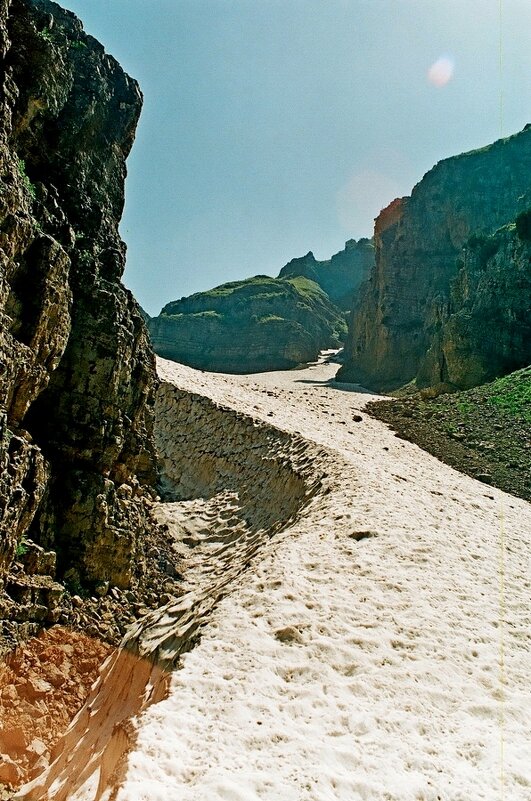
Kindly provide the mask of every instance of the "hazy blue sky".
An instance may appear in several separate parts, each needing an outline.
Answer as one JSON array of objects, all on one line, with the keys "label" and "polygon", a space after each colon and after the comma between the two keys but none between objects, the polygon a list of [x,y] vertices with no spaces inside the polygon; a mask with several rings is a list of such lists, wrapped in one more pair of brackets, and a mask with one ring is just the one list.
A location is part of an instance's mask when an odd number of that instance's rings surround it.
[{"label": "hazy blue sky", "polygon": [[64,0],[63,4],[78,14],[86,26],[140,83],[146,101],[129,165],[126,209],[121,229],[129,249],[125,281],[147,311],[154,315],[168,301],[223,282],[260,273],[276,274],[287,261],[312,249],[317,258],[326,258],[343,247],[345,239],[372,235],[373,217],[396,196],[409,194],[412,187],[439,159],[492,142],[500,134],[500,92],[503,87],[505,135],[515,132],[531,121],[531,0],[363,0]]}]

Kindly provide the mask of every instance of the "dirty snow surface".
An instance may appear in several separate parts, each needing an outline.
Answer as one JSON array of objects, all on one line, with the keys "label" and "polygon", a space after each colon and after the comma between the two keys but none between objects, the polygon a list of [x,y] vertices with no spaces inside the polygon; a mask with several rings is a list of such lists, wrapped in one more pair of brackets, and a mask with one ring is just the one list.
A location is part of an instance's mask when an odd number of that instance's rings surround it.
[{"label": "dirty snow surface", "polygon": [[357,387],[330,382],[338,366],[321,364],[298,371],[241,376],[210,375],[159,359],[159,373],[165,381],[315,444],[322,455],[323,490],[312,498],[290,526],[273,535],[215,609],[196,647],[184,656],[173,676],[169,698],[150,707],[137,722],[138,736],[117,801],[384,801],[468,801],[495,800],[528,801],[531,797],[530,504],[453,471],[412,444],[404,442],[362,410],[370,396]]}]

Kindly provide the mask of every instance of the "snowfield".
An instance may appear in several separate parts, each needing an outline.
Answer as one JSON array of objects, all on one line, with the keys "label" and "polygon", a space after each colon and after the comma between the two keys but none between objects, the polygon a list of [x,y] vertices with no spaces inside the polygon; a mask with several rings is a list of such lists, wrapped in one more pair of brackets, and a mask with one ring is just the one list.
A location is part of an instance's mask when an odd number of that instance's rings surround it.
[{"label": "snowfield", "polygon": [[300,371],[239,377],[203,374],[160,359],[161,378],[337,452],[337,463],[327,466],[327,492],[314,498],[295,525],[273,538],[235,588],[217,607],[196,648],[182,657],[182,668],[174,673],[169,698],[149,708],[138,721],[138,739],[117,801],[358,801],[412,801],[530,800],[531,796],[530,576],[531,505],[455,472],[415,446],[397,439],[385,426],[362,413],[368,395],[327,384],[337,368],[324,364]]},{"label": "snowfield", "polygon": [[[52,768],[15,797],[64,801],[529,801],[531,797],[531,646],[530,603],[531,505],[452,470],[412,444],[403,441],[362,409],[371,396],[355,385],[334,385],[335,365],[321,363],[303,370],[245,376],[212,375],[159,359],[158,442],[169,495],[156,509],[185,568],[184,597],[151,614],[131,633],[126,648],[107,663],[88,703],[73,722]],[[188,648],[166,682],[153,661],[170,660]]]}]

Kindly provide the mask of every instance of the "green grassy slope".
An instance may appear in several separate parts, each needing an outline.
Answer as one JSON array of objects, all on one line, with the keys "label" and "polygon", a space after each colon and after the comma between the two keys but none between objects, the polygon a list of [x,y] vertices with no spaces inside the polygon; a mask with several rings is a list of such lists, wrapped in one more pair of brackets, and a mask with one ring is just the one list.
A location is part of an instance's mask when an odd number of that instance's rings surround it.
[{"label": "green grassy slope", "polygon": [[388,423],[400,437],[414,442],[441,460],[461,471],[513,494],[531,501],[531,366],[487,384],[462,392],[426,399],[418,396],[397,400],[370,403],[367,408],[372,415]]}]

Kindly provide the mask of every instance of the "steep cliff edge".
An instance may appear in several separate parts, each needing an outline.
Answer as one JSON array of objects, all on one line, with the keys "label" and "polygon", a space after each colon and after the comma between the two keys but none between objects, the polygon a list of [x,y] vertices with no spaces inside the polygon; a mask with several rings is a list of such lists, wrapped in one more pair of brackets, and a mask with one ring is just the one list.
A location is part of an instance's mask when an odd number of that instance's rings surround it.
[{"label": "steep cliff edge", "polygon": [[[19,601],[17,614],[29,633],[35,621],[57,620],[57,584],[53,601],[34,586],[44,582],[26,575],[14,561],[24,553],[26,537],[56,554],[58,576],[75,585],[128,587],[135,569],[139,536],[145,528],[156,471],[152,429],[152,410],[155,381],[154,360],[138,304],[120,282],[125,262],[125,246],[117,233],[124,200],[125,161],[132,144],[142,101],[138,86],[82,27],[76,17],[48,0],[1,0],[0,5],[0,49],[3,71],[0,105],[0,426],[0,585],[3,616],[11,615],[13,598]],[[54,555],[48,561],[48,573],[53,572]]]},{"label": "steep cliff edge", "polygon": [[347,241],[343,250],[333,255],[330,259],[323,261],[317,261],[311,251],[303,257],[293,259],[281,269],[278,278],[284,278],[302,276],[314,281],[318,284],[329,297],[331,301],[344,311],[350,311],[357,291],[362,283],[367,277],[374,264],[374,246],[369,239],[363,238],[357,241],[353,239]]},{"label": "steep cliff edge", "polygon": [[[521,132],[484,148],[439,162],[413,190],[411,197],[396,200],[377,217],[375,228],[375,267],[354,308],[346,349],[346,361],[337,378],[354,381],[382,390],[396,388],[416,378],[419,386],[446,384],[464,388],[525,365],[529,360],[528,316],[531,304],[529,290],[529,264],[524,241],[516,234],[515,219],[531,206],[531,125]],[[513,224],[511,229],[501,233],[484,249],[486,239],[507,224]],[[489,330],[488,317],[494,318]]]},{"label": "steep cliff edge", "polygon": [[457,263],[458,272],[451,284],[449,301],[441,308],[436,308],[433,323],[432,343],[419,368],[416,383],[421,386],[447,384],[463,389],[467,389],[531,364],[531,238],[522,224],[531,214],[524,212],[512,223],[502,227],[490,237],[475,236],[469,241]]},{"label": "steep cliff edge", "polygon": [[159,316],[147,321],[150,334],[156,354],[193,367],[220,372],[243,373],[292,368],[302,363],[316,359],[321,349],[338,347],[346,334],[346,325],[342,314],[315,282],[301,276],[285,279],[256,276],[246,280],[224,284],[209,291],[196,294],[167,304]]}]

